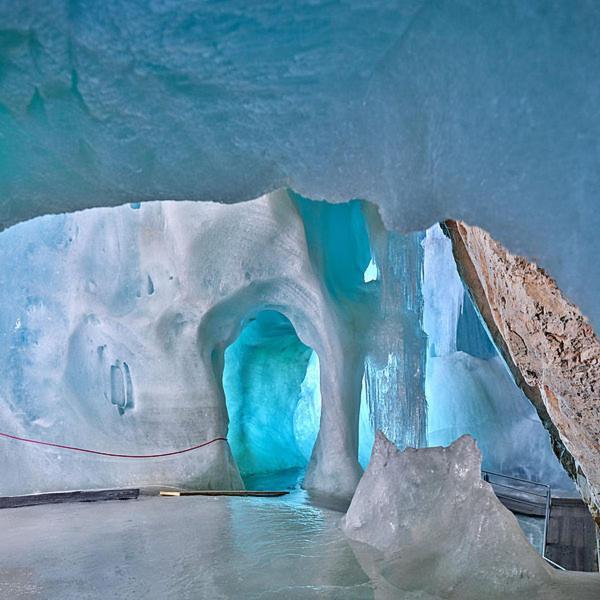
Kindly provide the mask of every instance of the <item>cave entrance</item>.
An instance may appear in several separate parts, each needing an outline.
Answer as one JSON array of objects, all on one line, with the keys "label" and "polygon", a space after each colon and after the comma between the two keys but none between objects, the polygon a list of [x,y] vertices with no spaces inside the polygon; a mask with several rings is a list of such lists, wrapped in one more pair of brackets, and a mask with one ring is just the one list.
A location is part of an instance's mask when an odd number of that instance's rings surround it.
[{"label": "cave entrance", "polygon": [[281,313],[271,310],[263,310],[247,321],[236,341],[226,349],[223,382],[229,419],[228,438],[233,455],[247,487],[256,487],[267,482],[274,486],[275,475],[279,486],[293,487],[299,482],[310,458],[319,428],[321,405],[319,381],[319,361],[316,353],[299,339],[291,322]]}]

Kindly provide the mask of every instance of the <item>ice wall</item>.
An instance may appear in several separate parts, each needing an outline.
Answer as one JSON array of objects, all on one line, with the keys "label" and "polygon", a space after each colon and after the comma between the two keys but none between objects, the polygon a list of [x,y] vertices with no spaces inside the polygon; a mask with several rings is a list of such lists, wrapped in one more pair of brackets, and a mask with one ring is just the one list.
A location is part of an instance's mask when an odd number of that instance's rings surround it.
[{"label": "ice wall", "polygon": [[3,70],[0,91],[0,221],[4,226],[41,214],[93,206],[162,199],[245,200],[287,184],[308,196],[339,200],[360,197],[376,202],[388,227],[418,231],[452,216],[483,227],[514,253],[535,258],[557,280],[560,287],[599,327],[600,267],[597,254],[600,118],[597,108],[600,101],[599,12],[593,0],[572,3],[541,0],[483,3],[477,0],[320,2],[252,3],[230,0],[216,4],[166,0],[155,2],[4,2],[0,3],[0,61]]},{"label": "ice wall", "polygon": [[319,428],[321,401],[319,383],[319,364],[317,354],[299,340],[291,323],[282,315],[273,311],[262,311],[246,324],[239,337],[225,352],[225,363],[223,382],[230,424],[228,438],[233,455],[242,476],[305,467],[310,458]]},{"label": "ice wall", "polygon": [[[311,461],[312,487],[350,496],[359,478],[354,411],[345,393],[348,383],[343,351],[350,334],[350,322],[324,289],[322,276],[309,256],[304,225],[297,208],[287,194],[279,192],[242,205],[202,203],[153,203],[40,218],[9,229],[0,236],[0,323],[2,376],[0,380],[0,432],[119,454],[152,454],[182,449],[227,434],[228,422],[222,379],[225,349],[237,339],[243,326],[267,308],[285,316],[287,340],[295,330],[291,351],[300,363],[285,362],[285,351],[274,358],[273,369],[283,360],[290,369],[285,385],[295,385],[301,395],[314,394],[317,377],[323,399],[321,429]],[[1,439],[0,456],[4,468],[0,480],[0,490],[4,495],[47,490],[153,484],[189,485],[203,487],[240,487],[240,476],[227,444],[220,442],[194,452],[174,457],[148,460],[119,459],[81,454]],[[298,442],[296,458],[306,461],[314,440],[315,405],[304,405],[289,415],[288,431]],[[240,430],[239,415],[232,410],[232,444]],[[307,346],[315,350],[325,368],[319,369]],[[245,365],[251,369],[261,367],[259,355]],[[251,393],[266,393],[265,381]],[[261,383],[249,375],[246,383]]]},{"label": "ice wall", "polygon": [[486,330],[460,280],[452,254],[451,242],[437,225],[428,230],[424,242],[425,263],[423,288],[424,300],[424,327],[429,340],[427,362],[426,389],[428,411],[427,440],[430,446],[446,446],[465,433],[476,438],[482,453],[484,469],[543,482],[566,491],[574,490],[573,485],[552,450],[549,434],[543,426],[534,407],[514,381],[508,369],[493,345]]},{"label": "ice wall", "polygon": [[[509,378],[463,292],[446,239],[437,228],[424,235],[387,232],[373,205],[360,201],[334,205],[279,192],[239,206],[204,203],[151,203],[41,218],[12,228],[1,235],[0,333],[6,341],[0,355],[6,366],[0,388],[1,430],[27,437],[123,454],[151,454],[180,449],[226,434],[229,415],[231,444],[243,474],[304,465],[310,457],[304,484],[310,489],[350,498],[361,475],[358,459],[367,464],[375,429],[382,429],[400,447],[449,442],[466,431],[478,436],[488,468],[564,485],[546,435],[530,405]],[[226,444],[212,446],[193,455],[147,462],[94,458],[3,441],[0,446],[9,468],[1,486],[8,493],[48,489],[173,482],[206,486],[240,486],[239,472]]]}]

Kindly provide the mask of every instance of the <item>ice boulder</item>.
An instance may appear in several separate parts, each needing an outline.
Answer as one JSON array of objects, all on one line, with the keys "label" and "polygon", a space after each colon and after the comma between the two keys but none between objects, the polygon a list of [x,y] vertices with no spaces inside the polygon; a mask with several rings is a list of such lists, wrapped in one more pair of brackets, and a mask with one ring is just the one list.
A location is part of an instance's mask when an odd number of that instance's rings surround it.
[{"label": "ice boulder", "polygon": [[379,431],[376,438],[370,463],[361,480],[342,524],[343,531],[354,542],[353,549],[366,572],[379,583],[380,598],[523,598],[600,598],[600,576],[586,574],[560,573],[545,563],[525,538],[515,518],[498,500],[489,484],[480,479],[481,455],[472,436],[463,436],[448,447],[399,450]]}]

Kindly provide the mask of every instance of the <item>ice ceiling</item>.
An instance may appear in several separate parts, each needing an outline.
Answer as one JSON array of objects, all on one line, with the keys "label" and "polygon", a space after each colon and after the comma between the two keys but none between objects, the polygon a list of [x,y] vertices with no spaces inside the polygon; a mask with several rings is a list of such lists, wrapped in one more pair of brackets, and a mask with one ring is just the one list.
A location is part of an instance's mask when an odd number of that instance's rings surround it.
[{"label": "ice ceiling", "polygon": [[3,1],[0,6],[0,219],[4,226],[45,213],[157,199],[244,201],[286,184],[308,196],[338,200],[361,197],[378,203],[387,227],[419,231],[449,216],[482,226],[513,251],[539,261],[598,328],[600,321],[600,263],[596,260],[600,179],[600,78],[600,12],[593,0],[574,3],[545,1],[482,3],[477,0],[310,2],[70,2],[57,0],[44,3]]}]

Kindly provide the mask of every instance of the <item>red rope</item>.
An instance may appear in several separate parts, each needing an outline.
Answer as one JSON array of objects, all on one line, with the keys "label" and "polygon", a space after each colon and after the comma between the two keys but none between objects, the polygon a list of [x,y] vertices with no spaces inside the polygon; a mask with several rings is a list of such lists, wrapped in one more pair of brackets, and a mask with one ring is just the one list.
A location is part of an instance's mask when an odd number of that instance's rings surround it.
[{"label": "red rope", "polygon": [[186,453],[203,447],[211,444],[217,441],[227,441],[226,437],[218,437],[197,445],[185,449],[162,453],[152,454],[146,454],[138,455],[113,453],[87,449],[71,446],[49,442],[15,436],[10,434],[0,432],[0,436],[6,438],[18,441],[34,444],[53,447],[63,449],[91,454],[119,458],[142,459],[166,457]]}]

